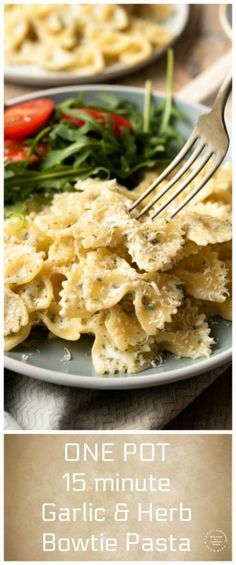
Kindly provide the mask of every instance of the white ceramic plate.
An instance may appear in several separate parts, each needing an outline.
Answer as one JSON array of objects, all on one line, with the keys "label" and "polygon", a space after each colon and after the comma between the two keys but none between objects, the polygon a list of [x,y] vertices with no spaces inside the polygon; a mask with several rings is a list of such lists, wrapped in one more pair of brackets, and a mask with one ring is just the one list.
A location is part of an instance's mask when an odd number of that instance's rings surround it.
[{"label": "white ceramic plate", "polygon": [[[85,335],[77,342],[67,342],[59,339],[47,340],[47,334],[42,330],[35,333],[25,342],[12,351],[5,355],[5,367],[11,370],[34,378],[64,385],[70,385],[84,388],[105,389],[122,389],[141,388],[159,385],[192,377],[198,374],[212,370],[231,361],[231,324],[219,318],[212,325],[212,332],[216,342],[211,358],[202,360],[176,359],[172,354],[166,354],[164,364],[154,368],[148,369],[136,375],[121,374],[108,376],[97,376],[93,368],[90,354],[91,350],[92,339]],[[43,97],[52,97],[57,104],[68,97],[78,96],[78,91],[83,92],[86,99],[90,104],[102,92],[115,94],[121,98],[129,98],[142,108],[144,91],[136,88],[113,86],[86,86],[78,87],[67,87],[41,91],[9,101],[15,103],[32,98]],[[198,116],[207,108],[199,105],[192,105],[182,101],[176,101],[177,105],[186,115],[187,119],[185,123],[180,124],[179,130],[186,139],[194,127]],[[70,362],[63,359],[68,348],[72,356]],[[163,100],[163,96],[155,94],[157,101]],[[229,151],[227,158],[229,160],[231,156]]]},{"label": "white ceramic plate", "polygon": [[41,69],[38,67],[26,65],[16,65],[5,62],[5,80],[16,83],[33,85],[38,86],[55,86],[69,84],[76,84],[105,82],[115,78],[127,75],[151,63],[163,54],[169,46],[173,44],[182,33],[186,25],[189,14],[189,5],[185,4],[175,5],[175,9],[173,14],[167,21],[162,24],[165,29],[173,34],[172,40],[164,48],[156,49],[150,57],[139,63],[131,65],[117,64],[107,67],[100,74],[86,75],[68,71],[60,72],[52,72]]}]

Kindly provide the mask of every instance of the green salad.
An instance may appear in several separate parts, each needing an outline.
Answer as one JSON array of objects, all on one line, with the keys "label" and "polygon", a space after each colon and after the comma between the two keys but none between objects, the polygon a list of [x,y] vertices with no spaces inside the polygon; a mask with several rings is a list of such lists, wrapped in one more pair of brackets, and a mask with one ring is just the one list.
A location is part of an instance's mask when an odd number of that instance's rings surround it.
[{"label": "green salad", "polygon": [[89,177],[98,177],[104,180],[115,178],[123,185],[132,191],[142,177],[144,170],[165,164],[173,158],[183,141],[176,127],[177,122],[185,119],[174,103],[172,94],[173,74],[173,51],[168,49],[167,64],[166,99],[158,104],[152,97],[152,86],[149,80],[145,86],[144,102],[142,111],[130,99],[120,99],[112,94],[98,94],[92,104],[88,104],[82,94],[75,98],[69,98],[56,106],[51,98],[33,99],[22,103],[7,107],[4,114],[5,148],[5,203],[7,208],[12,211],[24,206],[24,201],[30,197],[42,202],[48,202],[55,192],[74,191],[76,179],[85,179]]}]

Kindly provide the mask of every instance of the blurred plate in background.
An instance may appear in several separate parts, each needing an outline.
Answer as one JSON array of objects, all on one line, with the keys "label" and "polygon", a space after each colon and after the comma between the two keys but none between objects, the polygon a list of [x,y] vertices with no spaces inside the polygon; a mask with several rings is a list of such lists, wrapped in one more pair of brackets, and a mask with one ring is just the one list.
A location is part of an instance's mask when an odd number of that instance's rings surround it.
[{"label": "blurred plate in background", "polygon": [[155,49],[151,56],[140,62],[132,65],[116,64],[105,68],[102,72],[90,75],[82,75],[77,72],[72,73],[68,71],[58,72],[53,72],[47,71],[35,66],[23,65],[16,65],[5,62],[5,80],[10,82],[40,86],[55,86],[69,84],[75,84],[105,82],[112,79],[130,74],[151,63],[160,57],[166,50],[169,46],[173,44],[182,33],[187,23],[190,7],[186,4],[176,4],[172,15],[165,21],[161,24],[165,29],[173,34],[171,41],[165,47],[161,48]]}]

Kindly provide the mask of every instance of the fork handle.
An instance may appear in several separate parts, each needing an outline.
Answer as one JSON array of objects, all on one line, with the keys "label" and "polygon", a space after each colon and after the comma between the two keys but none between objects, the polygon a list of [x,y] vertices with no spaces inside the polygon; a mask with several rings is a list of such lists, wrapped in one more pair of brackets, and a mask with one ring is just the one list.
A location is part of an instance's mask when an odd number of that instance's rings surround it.
[{"label": "fork handle", "polygon": [[221,117],[224,118],[224,111],[227,100],[232,88],[232,70],[230,70],[223,82],[219,90],[214,103],[212,109],[213,112],[220,113]]}]

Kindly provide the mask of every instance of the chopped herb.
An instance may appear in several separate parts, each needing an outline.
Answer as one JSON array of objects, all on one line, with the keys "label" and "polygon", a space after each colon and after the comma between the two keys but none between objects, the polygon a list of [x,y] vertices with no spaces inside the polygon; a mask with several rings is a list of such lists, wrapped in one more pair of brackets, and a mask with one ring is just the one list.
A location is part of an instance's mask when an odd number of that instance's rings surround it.
[{"label": "chopped herb", "polygon": [[147,302],[144,300],[143,299],[143,304],[145,309],[148,310],[153,311],[155,308],[155,304],[151,302]]}]

